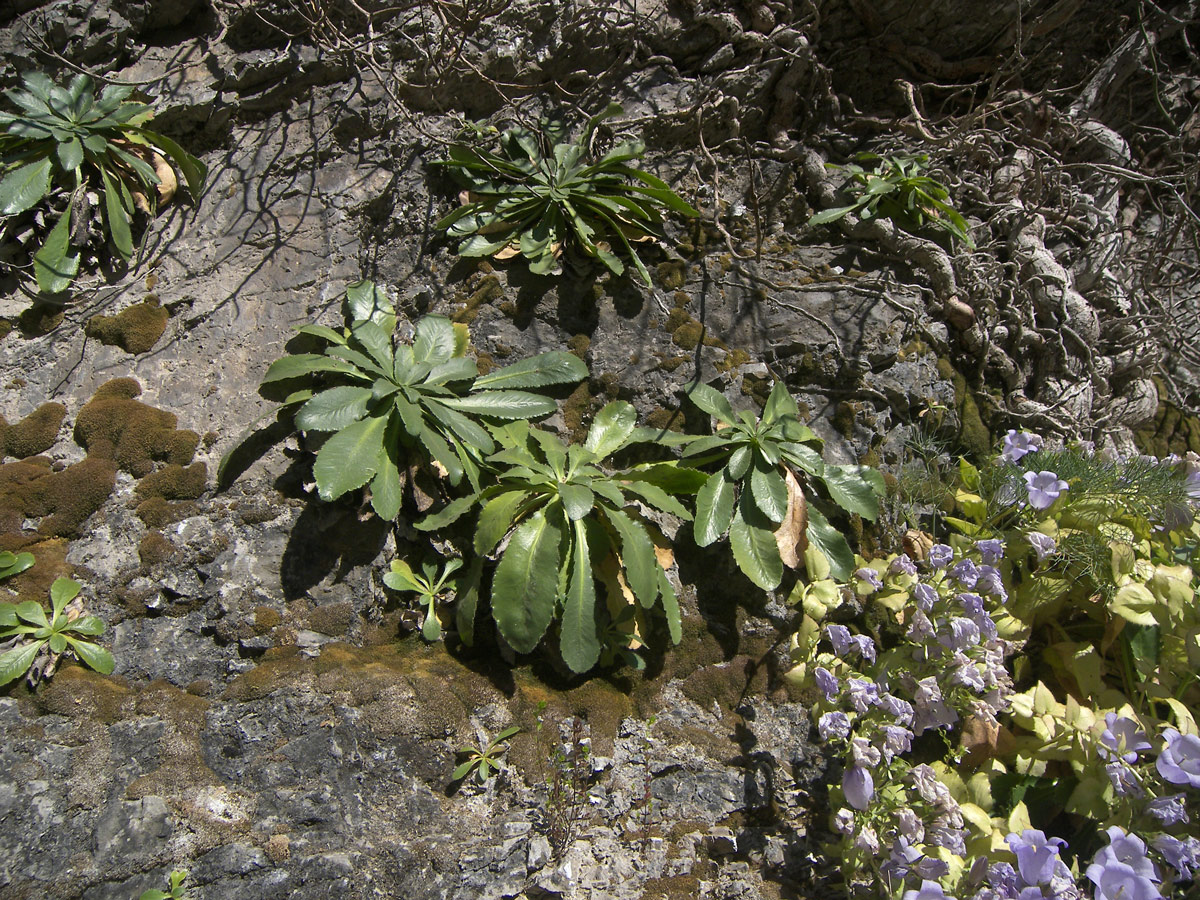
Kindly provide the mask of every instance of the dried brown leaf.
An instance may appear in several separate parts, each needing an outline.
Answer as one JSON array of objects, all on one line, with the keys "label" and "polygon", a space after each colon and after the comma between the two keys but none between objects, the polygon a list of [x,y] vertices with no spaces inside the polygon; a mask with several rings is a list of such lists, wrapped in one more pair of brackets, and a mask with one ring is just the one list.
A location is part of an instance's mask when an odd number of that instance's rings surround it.
[{"label": "dried brown leaf", "polygon": [[788,506],[783,520],[774,532],[780,555],[785,565],[793,569],[800,569],[803,564],[803,555],[808,545],[806,531],[808,522],[807,503],[799,482],[791,470],[785,466],[784,472],[788,493]]}]

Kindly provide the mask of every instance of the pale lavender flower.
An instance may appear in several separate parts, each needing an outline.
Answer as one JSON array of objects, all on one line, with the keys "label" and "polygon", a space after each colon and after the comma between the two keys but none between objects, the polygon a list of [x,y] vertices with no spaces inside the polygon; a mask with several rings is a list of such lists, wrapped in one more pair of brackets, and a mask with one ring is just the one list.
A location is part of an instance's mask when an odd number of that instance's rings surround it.
[{"label": "pale lavender flower", "polygon": [[841,834],[846,835],[853,833],[855,820],[853,812],[846,808],[842,808],[834,815],[833,826],[834,830]]},{"label": "pale lavender flower", "polygon": [[871,637],[866,635],[854,635],[852,639],[863,659],[869,662],[875,661],[876,657],[876,647]]},{"label": "pale lavender flower", "polygon": [[814,680],[818,688],[824,693],[827,700],[833,700],[840,688],[838,680],[831,672],[823,667],[816,667],[814,670]]},{"label": "pale lavender flower", "polygon": [[951,672],[949,681],[951,685],[960,685],[968,687],[978,693],[982,693],[987,687],[974,661],[960,651],[956,651],[949,662]]},{"label": "pale lavender flower", "polygon": [[1004,898],[1015,898],[1021,885],[1016,871],[1010,863],[1004,861],[991,864],[988,871],[988,880],[1000,893]]},{"label": "pale lavender flower", "polygon": [[818,722],[818,732],[822,741],[828,741],[835,738],[840,739],[845,739],[849,736],[851,725],[849,717],[844,712],[830,712],[822,715]]},{"label": "pale lavender flower", "polygon": [[1152,861],[1146,856],[1146,845],[1138,835],[1128,833],[1120,826],[1112,826],[1105,830],[1110,843],[1098,851],[1092,860],[1095,865],[1106,866],[1113,863],[1122,863],[1131,867],[1136,874],[1154,881],[1161,881]]},{"label": "pale lavender flower", "polygon": [[1055,863],[1059,861],[1059,848],[1067,844],[1063,839],[1055,837],[1047,838],[1043,831],[1033,829],[1026,829],[1019,835],[1013,833],[1006,836],[1006,841],[1018,860],[1018,870],[1021,877],[1027,884],[1047,884],[1057,869]]},{"label": "pale lavender flower", "polygon": [[951,568],[949,574],[959,582],[964,587],[968,589],[974,588],[979,575],[979,570],[976,564],[970,558],[961,560]]},{"label": "pale lavender flower", "polygon": [[1090,457],[1095,454],[1096,446],[1094,441],[1088,440],[1079,440],[1076,445],[1076,449],[1085,456]]},{"label": "pale lavender flower", "polygon": [[1164,733],[1166,744],[1156,762],[1157,770],[1163,778],[1173,784],[1186,784],[1193,788],[1200,788],[1200,737],[1193,735],[1184,735],[1175,729],[1167,729]]},{"label": "pale lavender flower", "polygon": [[868,808],[874,795],[874,783],[870,771],[864,767],[858,766],[851,766],[844,771],[842,782],[843,793],[849,805],[860,811]]},{"label": "pale lavender flower", "polygon": [[918,735],[931,728],[947,727],[958,721],[958,714],[943,702],[942,693],[933,675],[918,681],[914,695],[915,715],[913,730]]},{"label": "pale lavender flower", "polygon": [[913,735],[909,729],[893,725],[885,725],[880,728],[884,735],[883,752],[889,762],[895,755],[910,752]]},{"label": "pale lavender flower", "polygon": [[922,645],[930,638],[934,637],[936,633],[932,623],[924,610],[918,608],[912,612],[911,619],[906,635],[912,643]]},{"label": "pale lavender flower", "polygon": [[1162,825],[1167,826],[1184,823],[1190,823],[1190,819],[1186,811],[1184,794],[1177,794],[1170,796],[1162,797],[1151,800],[1147,805],[1145,810],[1147,814],[1158,820]]},{"label": "pale lavender flower", "polygon": [[874,828],[869,825],[864,825],[855,836],[853,843],[855,848],[865,852],[872,856],[877,856],[880,850],[880,846],[877,833]]},{"label": "pale lavender flower", "polygon": [[878,704],[879,694],[878,686],[874,683],[860,678],[847,678],[849,704],[854,710],[860,713],[864,713],[872,706]]},{"label": "pale lavender flower", "polygon": [[1003,449],[1000,458],[1006,462],[1015,464],[1024,456],[1041,448],[1043,444],[1042,436],[1028,432],[1018,432],[1014,429],[1010,429],[1004,437]]},{"label": "pale lavender flower", "polygon": [[937,809],[945,811],[958,811],[958,805],[947,787],[937,776],[936,771],[926,764],[919,764],[910,770],[909,775],[912,779],[913,783],[922,799],[931,804]]},{"label": "pale lavender flower", "polygon": [[930,611],[939,598],[937,591],[931,586],[924,583],[917,583],[911,587],[911,595],[920,609],[927,613]]},{"label": "pale lavender flower", "polygon": [[920,851],[911,845],[910,841],[902,835],[891,845],[889,858],[880,865],[880,873],[894,883],[899,883],[908,875],[912,865],[920,859],[922,855]]},{"label": "pale lavender flower", "polygon": [[966,849],[961,816],[956,822],[948,819],[940,819],[927,828],[927,842],[944,848],[960,856],[966,856]]},{"label": "pale lavender flower", "polygon": [[975,541],[975,548],[980,552],[982,560],[986,565],[993,565],[1004,556],[1005,545],[1003,540],[997,539],[986,539]]},{"label": "pale lavender flower", "polygon": [[907,806],[896,811],[897,829],[901,836],[901,841],[916,843],[924,840],[924,827],[920,817],[915,811]]},{"label": "pale lavender flower", "polygon": [[1037,555],[1037,561],[1042,562],[1048,557],[1054,555],[1056,551],[1056,542],[1052,537],[1038,532],[1029,532],[1024,535]]},{"label": "pale lavender flower", "polygon": [[877,591],[883,587],[883,583],[881,577],[874,569],[867,567],[858,568],[854,573],[854,577],[865,582],[871,587],[872,591]]},{"label": "pale lavender flower", "polygon": [[1192,868],[1200,868],[1200,840],[1194,837],[1187,837],[1184,841],[1163,833],[1152,838],[1151,843],[1162,855],[1166,862],[1180,874],[1173,880],[1177,882],[1189,881],[1193,879]]},{"label": "pale lavender flower", "polygon": [[1029,503],[1034,509],[1043,510],[1050,508],[1063,492],[1069,489],[1068,483],[1060,478],[1053,472],[1044,470],[1039,472],[1025,472],[1023,476],[1026,483]]},{"label": "pale lavender flower", "polygon": [[909,702],[890,693],[881,694],[878,704],[879,708],[892,715],[897,725],[902,726],[912,725],[914,713],[913,707]]},{"label": "pale lavender flower", "polygon": [[1101,756],[1108,759],[1118,756],[1127,763],[1132,764],[1137,762],[1139,751],[1153,749],[1146,735],[1135,720],[1109,712],[1105,716],[1106,728],[1100,738],[1100,745],[1097,749]]},{"label": "pale lavender flower", "polygon": [[1085,875],[1096,885],[1095,900],[1159,900],[1161,895],[1153,882],[1143,876],[1138,875],[1128,864],[1113,862],[1106,865],[1093,864],[1088,867]]},{"label": "pale lavender flower", "polygon": [[1003,578],[1001,572],[992,565],[984,565],[979,568],[975,588],[977,592],[995,597],[1002,603],[1006,602],[1008,597],[1007,592],[1003,584]]},{"label": "pale lavender flower", "polygon": [[847,627],[839,624],[831,624],[826,626],[826,635],[832,643],[834,656],[845,659],[852,645],[851,635]]},{"label": "pale lavender flower", "polygon": [[930,550],[927,556],[929,563],[935,568],[939,569],[947,566],[954,560],[954,549],[945,544],[936,544]]},{"label": "pale lavender flower", "polygon": [[871,744],[867,738],[861,737],[854,737],[850,743],[851,756],[855,765],[872,768],[879,764],[882,758],[880,749]]},{"label": "pale lavender flower", "polygon": [[1136,772],[1120,759],[1107,764],[1105,768],[1116,793],[1121,796],[1129,796],[1140,797],[1145,794]]},{"label": "pale lavender flower", "polygon": [[954,900],[954,898],[946,895],[939,882],[930,880],[923,880],[919,889],[909,890],[904,893],[902,900]]},{"label": "pale lavender flower", "polygon": [[903,553],[891,561],[888,572],[891,574],[899,574],[913,576],[917,575],[917,567],[913,560],[909,557],[907,553]]},{"label": "pale lavender flower", "polygon": [[932,857],[924,856],[917,861],[913,867],[915,874],[923,879],[939,879],[949,873],[950,869],[947,863],[939,859]]},{"label": "pale lavender flower", "polygon": [[954,617],[946,624],[946,629],[939,631],[938,642],[943,646],[953,651],[960,651],[979,643],[980,635],[979,627],[972,619],[965,617]]}]

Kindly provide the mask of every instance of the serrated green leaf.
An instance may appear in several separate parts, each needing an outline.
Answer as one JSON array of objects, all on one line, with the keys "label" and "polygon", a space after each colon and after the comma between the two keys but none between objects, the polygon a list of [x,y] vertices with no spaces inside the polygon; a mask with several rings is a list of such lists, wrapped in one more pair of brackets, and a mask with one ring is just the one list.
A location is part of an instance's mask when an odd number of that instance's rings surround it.
[{"label": "serrated green leaf", "polygon": [[767,518],[776,523],[782,522],[787,512],[788,492],[784,479],[776,468],[767,469],[757,465],[751,471],[749,482],[750,490],[756,506]]},{"label": "serrated green leaf", "polygon": [[112,242],[121,258],[127,262],[132,258],[133,246],[128,214],[122,203],[120,193],[106,169],[101,168],[101,172],[104,189],[105,219]]},{"label": "serrated green leaf", "polygon": [[24,675],[29,669],[38,652],[46,642],[42,639],[22,645],[9,650],[0,656],[0,687]]},{"label": "serrated green leaf", "polygon": [[820,550],[830,564],[830,576],[836,581],[841,582],[848,581],[854,568],[854,556],[842,534],[832,527],[822,513],[811,504],[808,508],[809,521],[806,531],[810,545]]},{"label": "serrated green leaf", "polygon": [[557,405],[552,399],[521,391],[482,391],[460,398],[445,398],[441,401],[446,405],[461,412],[503,419],[524,419],[537,418],[554,413],[557,409]]},{"label": "serrated green leaf", "polygon": [[330,437],[318,452],[313,468],[313,472],[321,498],[328,502],[366,484],[377,471],[388,417],[384,416],[370,416],[348,426]]},{"label": "serrated green leaf", "polygon": [[825,466],[823,480],[834,502],[849,512],[857,514],[873,522],[879,513],[879,496],[875,484],[864,476],[864,471],[871,471],[862,466]]},{"label": "serrated green leaf", "polygon": [[483,562],[482,557],[476,557],[460,581],[456,599],[455,617],[456,625],[460,638],[466,646],[472,646],[474,637],[474,622],[477,609]]},{"label": "serrated green leaf", "polygon": [[726,425],[736,425],[737,418],[728,400],[719,392],[706,384],[697,384],[689,392],[687,396],[697,407],[713,416]]},{"label": "serrated green leaf", "polygon": [[507,491],[497,495],[486,502],[481,510],[475,533],[473,545],[476,553],[483,555],[489,554],[503,538],[512,526],[519,508],[532,495],[526,491]]},{"label": "serrated green leaf", "polygon": [[477,495],[473,494],[465,497],[456,498],[436,513],[427,516],[414,524],[414,528],[423,531],[434,531],[442,529],[456,521],[473,507],[479,499]]},{"label": "serrated green leaf", "polygon": [[106,625],[99,617],[92,615],[82,616],[69,623],[68,628],[72,632],[88,636],[98,636],[104,633],[106,629]]},{"label": "serrated green leaf", "polygon": [[577,382],[588,376],[587,366],[575,355],[560,350],[541,354],[495,370],[477,378],[473,386],[475,390],[488,389],[521,389]]},{"label": "serrated green leaf", "polygon": [[710,476],[698,493],[696,499],[696,515],[693,530],[694,539],[697,545],[703,547],[708,546],[720,538],[729,528],[732,520],[734,504],[734,485],[722,470]]},{"label": "serrated green leaf", "polygon": [[591,565],[591,558],[584,523],[577,520],[572,523],[573,532],[571,570],[570,581],[564,604],[560,640],[560,651],[564,660],[573,672],[581,674],[591,669],[599,658],[601,648],[597,635],[595,617],[596,596]]},{"label": "serrated green leaf", "polygon": [[14,215],[30,209],[43,199],[49,191],[53,162],[48,156],[12,169],[0,182],[0,215]]},{"label": "serrated green leaf", "polygon": [[764,406],[762,420],[765,425],[775,424],[785,418],[799,419],[799,410],[796,402],[782,381],[776,381]]},{"label": "serrated green leaf", "polygon": [[594,454],[597,459],[603,459],[622,447],[633,431],[636,423],[636,411],[631,404],[623,401],[613,401],[598,412],[593,420],[584,445],[585,449]]},{"label": "serrated green leaf", "polygon": [[399,441],[400,423],[398,417],[390,415],[384,441],[379,456],[376,473],[370,482],[371,504],[376,514],[384,521],[392,521],[398,516],[403,502],[403,487],[401,479],[401,465],[399,457]]},{"label": "serrated green leaf", "polygon": [[691,521],[691,513],[677,500],[655,485],[650,483],[634,480],[624,482],[621,487],[624,492],[635,494],[651,506],[657,509],[675,516],[685,521]]},{"label": "serrated green leaf", "polygon": [[366,320],[373,322],[390,335],[395,328],[396,323],[395,308],[384,291],[371,281],[365,280],[348,285],[346,291],[346,304],[352,325]]},{"label": "serrated green leaf", "polygon": [[308,431],[337,431],[363,418],[373,397],[372,389],[366,387],[352,386],[339,386],[318,393],[301,406],[295,415],[296,426],[300,429]]},{"label": "serrated green leaf", "polygon": [[547,517],[544,510],[539,510],[516,529],[496,570],[493,582],[491,602],[495,619],[501,635],[517,653],[531,653],[541,640],[553,617],[558,591],[558,577],[562,553],[563,534],[558,524]]},{"label": "serrated green leaf", "polygon": [[263,380],[264,384],[300,377],[320,372],[330,372],[348,375],[369,382],[373,380],[365,375],[352,363],[320,354],[304,353],[282,357],[271,364]]},{"label": "serrated green leaf", "polygon": [[417,324],[413,348],[415,360],[435,365],[447,362],[454,356],[457,341],[455,331],[450,320],[444,316],[429,315],[421,318]]},{"label": "serrated green leaf", "polygon": [[660,566],[658,573],[660,597],[667,623],[669,636],[673,645],[678,645],[682,639],[681,616],[677,594],[666,572]]},{"label": "serrated green leaf", "polygon": [[49,294],[59,293],[67,289],[78,271],[80,258],[79,249],[70,245],[70,214],[64,213],[58,220],[43,245],[34,256],[34,268],[37,283],[41,292]]},{"label": "serrated green leaf", "polygon": [[591,511],[595,503],[595,494],[586,486],[575,484],[562,484],[559,489],[559,494],[564,510],[571,521],[576,521],[581,519]]},{"label": "serrated green leaf", "polygon": [[652,542],[644,527],[620,510],[604,508],[604,513],[620,539],[620,558],[625,571],[627,583],[642,606],[647,609],[653,607],[658,595],[657,561]]},{"label": "serrated green leaf", "polygon": [[736,482],[741,481],[748,471],[753,460],[753,451],[748,445],[740,445],[732,452],[726,465],[726,470],[730,479]]},{"label": "serrated green leaf", "polygon": [[766,526],[770,524],[754,506],[748,492],[744,492],[731,523],[729,533],[731,546],[737,566],[754,583],[765,590],[772,590],[779,586],[783,573],[783,564],[773,532]]}]

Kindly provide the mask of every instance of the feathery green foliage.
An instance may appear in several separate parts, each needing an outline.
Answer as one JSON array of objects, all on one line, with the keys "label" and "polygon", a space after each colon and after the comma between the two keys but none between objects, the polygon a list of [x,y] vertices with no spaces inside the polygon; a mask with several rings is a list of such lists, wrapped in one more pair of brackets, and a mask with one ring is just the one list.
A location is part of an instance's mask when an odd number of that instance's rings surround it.
[{"label": "feathery green foliage", "polygon": [[39,289],[46,294],[65,291],[78,272],[81,248],[75,242],[81,223],[77,220],[87,213],[86,193],[91,189],[102,196],[104,226],[113,249],[122,260],[129,262],[135,249],[130,226],[135,213],[135,193],[142,196],[148,208],[153,211],[160,179],[152,163],[154,151],[163,154],[182,173],[194,198],[199,196],[207,173],[205,165],[169,139],[144,127],[153,113],[151,106],[130,100],[133,86],[107,85],[97,98],[91,77],[77,74],[64,89],[41,72],[23,75],[24,89],[5,92],[17,113],[0,112],[0,215],[9,216],[25,212],[43,201],[57,183],[71,192],[70,202],[35,255],[34,266]]},{"label": "feathery green foliage", "polygon": [[700,214],[657,177],[627,164],[643,155],[646,146],[640,141],[625,141],[592,162],[591,145],[595,129],[603,120],[621,114],[621,107],[615,103],[589,121],[575,142],[554,142],[555,131],[549,128],[540,135],[523,128],[508,129],[500,136],[498,153],[460,144],[451,147],[448,160],[440,161],[468,192],[469,201],[437,223],[449,236],[463,239],[458,248],[460,256],[512,256],[518,252],[528,259],[531,271],[538,274],[557,273],[564,245],[569,243],[619,276],[625,267],[614,251],[619,243],[648,286],[651,278],[631,243],[661,236],[661,207],[688,217]]}]

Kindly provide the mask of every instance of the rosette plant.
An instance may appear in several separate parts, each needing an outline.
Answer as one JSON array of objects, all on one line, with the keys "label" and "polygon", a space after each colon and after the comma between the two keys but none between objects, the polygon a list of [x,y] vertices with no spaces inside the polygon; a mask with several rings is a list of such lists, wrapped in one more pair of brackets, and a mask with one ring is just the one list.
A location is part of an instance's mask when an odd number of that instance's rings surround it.
[{"label": "rosette plant", "polygon": [[451,146],[448,160],[440,161],[467,192],[467,202],[437,223],[450,237],[462,238],[458,251],[461,256],[507,258],[521,253],[529,262],[530,270],[536,274],[559,273],[559,259],[568,243],[619,276],[626,268],[614,250],[619,243],[647,285],[651,284],[649,274],[631,244],[661,236],[661,208],[689,217],[700,214],[660,179],[628,164],[645,153],[645,144],[639,140],[621,142],[598,160],[590,158],[591,139],[599,122],[623,112],[615,102],[591,119],[574,142],[552,143],[551,129],[540,135],[523,128],[511,128],[500,136],[498,153],[464,145]]},{"label": "rosette plant", "polygon": [[780,381],[775,383],[759,419],[747,412],[735,413],[725,396],[707,385],[697,385],[688,395],[694,404],[718,420],[716,433],[691,441],[682,452],[687,465],[698,467],[716,463],[721,467],[709,476],[697,494],[694,534],[697,545],[706,547],[728,533],[736,564],[757,585],[770,591],[782,580],[784,564],[796,568],[810,543],[824,554],[837,581],[848,580],[855,560],[844,537],[829,522],[826,516],[805,495],[803,484],[822,485],[835,505],[873,521],[878,514],[879,500],[887,491],[881,473],[866,466],[824,464],[816,435],[799,420],[798,406]]},{"label": "rosette plant", "polygon": [[48,294],[65,290],[78,272],[82,241],[91,215],[88,192],[100,194],[103,226],[114,252],[127,263],[135,248],[131,224],[138,206],[153,214],[161,191],[174,193],[175,169],[182,173],[193,196],[198,198],[207,172],[205,165],[171,140],[145,127],[153,112],[151,106],[130,100],[133,86],[109,84],[97,96],[90,76],[77,74],[64,89],[41,72],[23,75],[24,89],[5,92],[16,113],[0,112],[0,216],[12,216],[29,210],[43,202],[56,186],[69,192],[69,201],[33,259],[38,288]]},{"label": "rosette plant", "polygon": [[[444,526],[479,506],[473,544],[481,557],[501,549],[489,596],[494,617],[502,638],[518,653],[533,652],[557,617],[560,652],[568,667],[577,674],[590,670],[601,656],[603,629],[631,603],[643,611],[661,608],[673,642],[680,640],[680,614],[676,595],[657,557],[654,541],[636,508],[638,504],[688,521],[692,516],[674,495],[694,493],[702,477],[671,462],[648,464],[612,472],[601,465],[608,456],[645,437],[635,426],[636,413],[630,404],[616,400],[597,413],[584,444],[567,446],[551,434],[518,421],[494,431],[502,449],[488,459],[498,482],[475,494],[457,500],[416,526],[427,531]],[[596,576],[618,588],[610,600],[617,612],[597,600]],[[459,602],[459,631],[469,635],[475,612],[473,605]]]},{"label": "rosette plant", "polygon": [[86,639],[104,634],[105,622],[93,615],[77,615],[67,611],[67,606],[80,592],[82,586],[70,579],[60,576],[51,586],[52,611],[50,617],[39,603],[32,601],[17,603],[0,603],[0,641],[11,641],[16,644],[0,656],[0,685],[6,684],[29,672],[40,654],[47,651],[51,656],[49,663],[41,672],[50,670],[59,656],[66,652],[72,653],[88,666],[103,674],[110,674],[114,667],[114,661],[109,651]]},{"label": "rosette plant", "polygon": [[299,405],[293,420],[300,430],[332,433],[317,453],[313,470],[320,497],[328,501],[369,484],[373,510],[383,519],[395,519],[401,507],[403,484],[410,454],[442,468],[453,486],[466,479],[478,491],[480,461],[497,448],[483,421],[538,418],[557,410],[555,400],[520,389],[578,381],[587,374],[585,365],[574,355],[556,350],[480,375],[476,362],[465,355],[469,337],[466,327],[441,316],[425,316],[417,323],[413,343],[394,343],[395,314],[383,293],[371,282],[359,282],[347,290],[351,326],[343,332],[319,325],[303,325],[297,330],[328,343],[323,352],[292,354],[271,364],[263,384],[317,376],[321,386],[295,391],[284,400],[284,405]]},{"label": "rosette plant", "polygon": [[441,635],[441,628],[436,609],[438,600],[453,590],[452,575],[462,567],[462,559],[449,558],[439,574],[436,564],[429,562],[422,563],[421,573],[417,573],[405,560],[394,560],[391,564],[391,570],[383,576],[384,585],[398,592],[416,592],[421,605],[426,609],[421,629],[424,639],[431,642],[438,640]]}]

